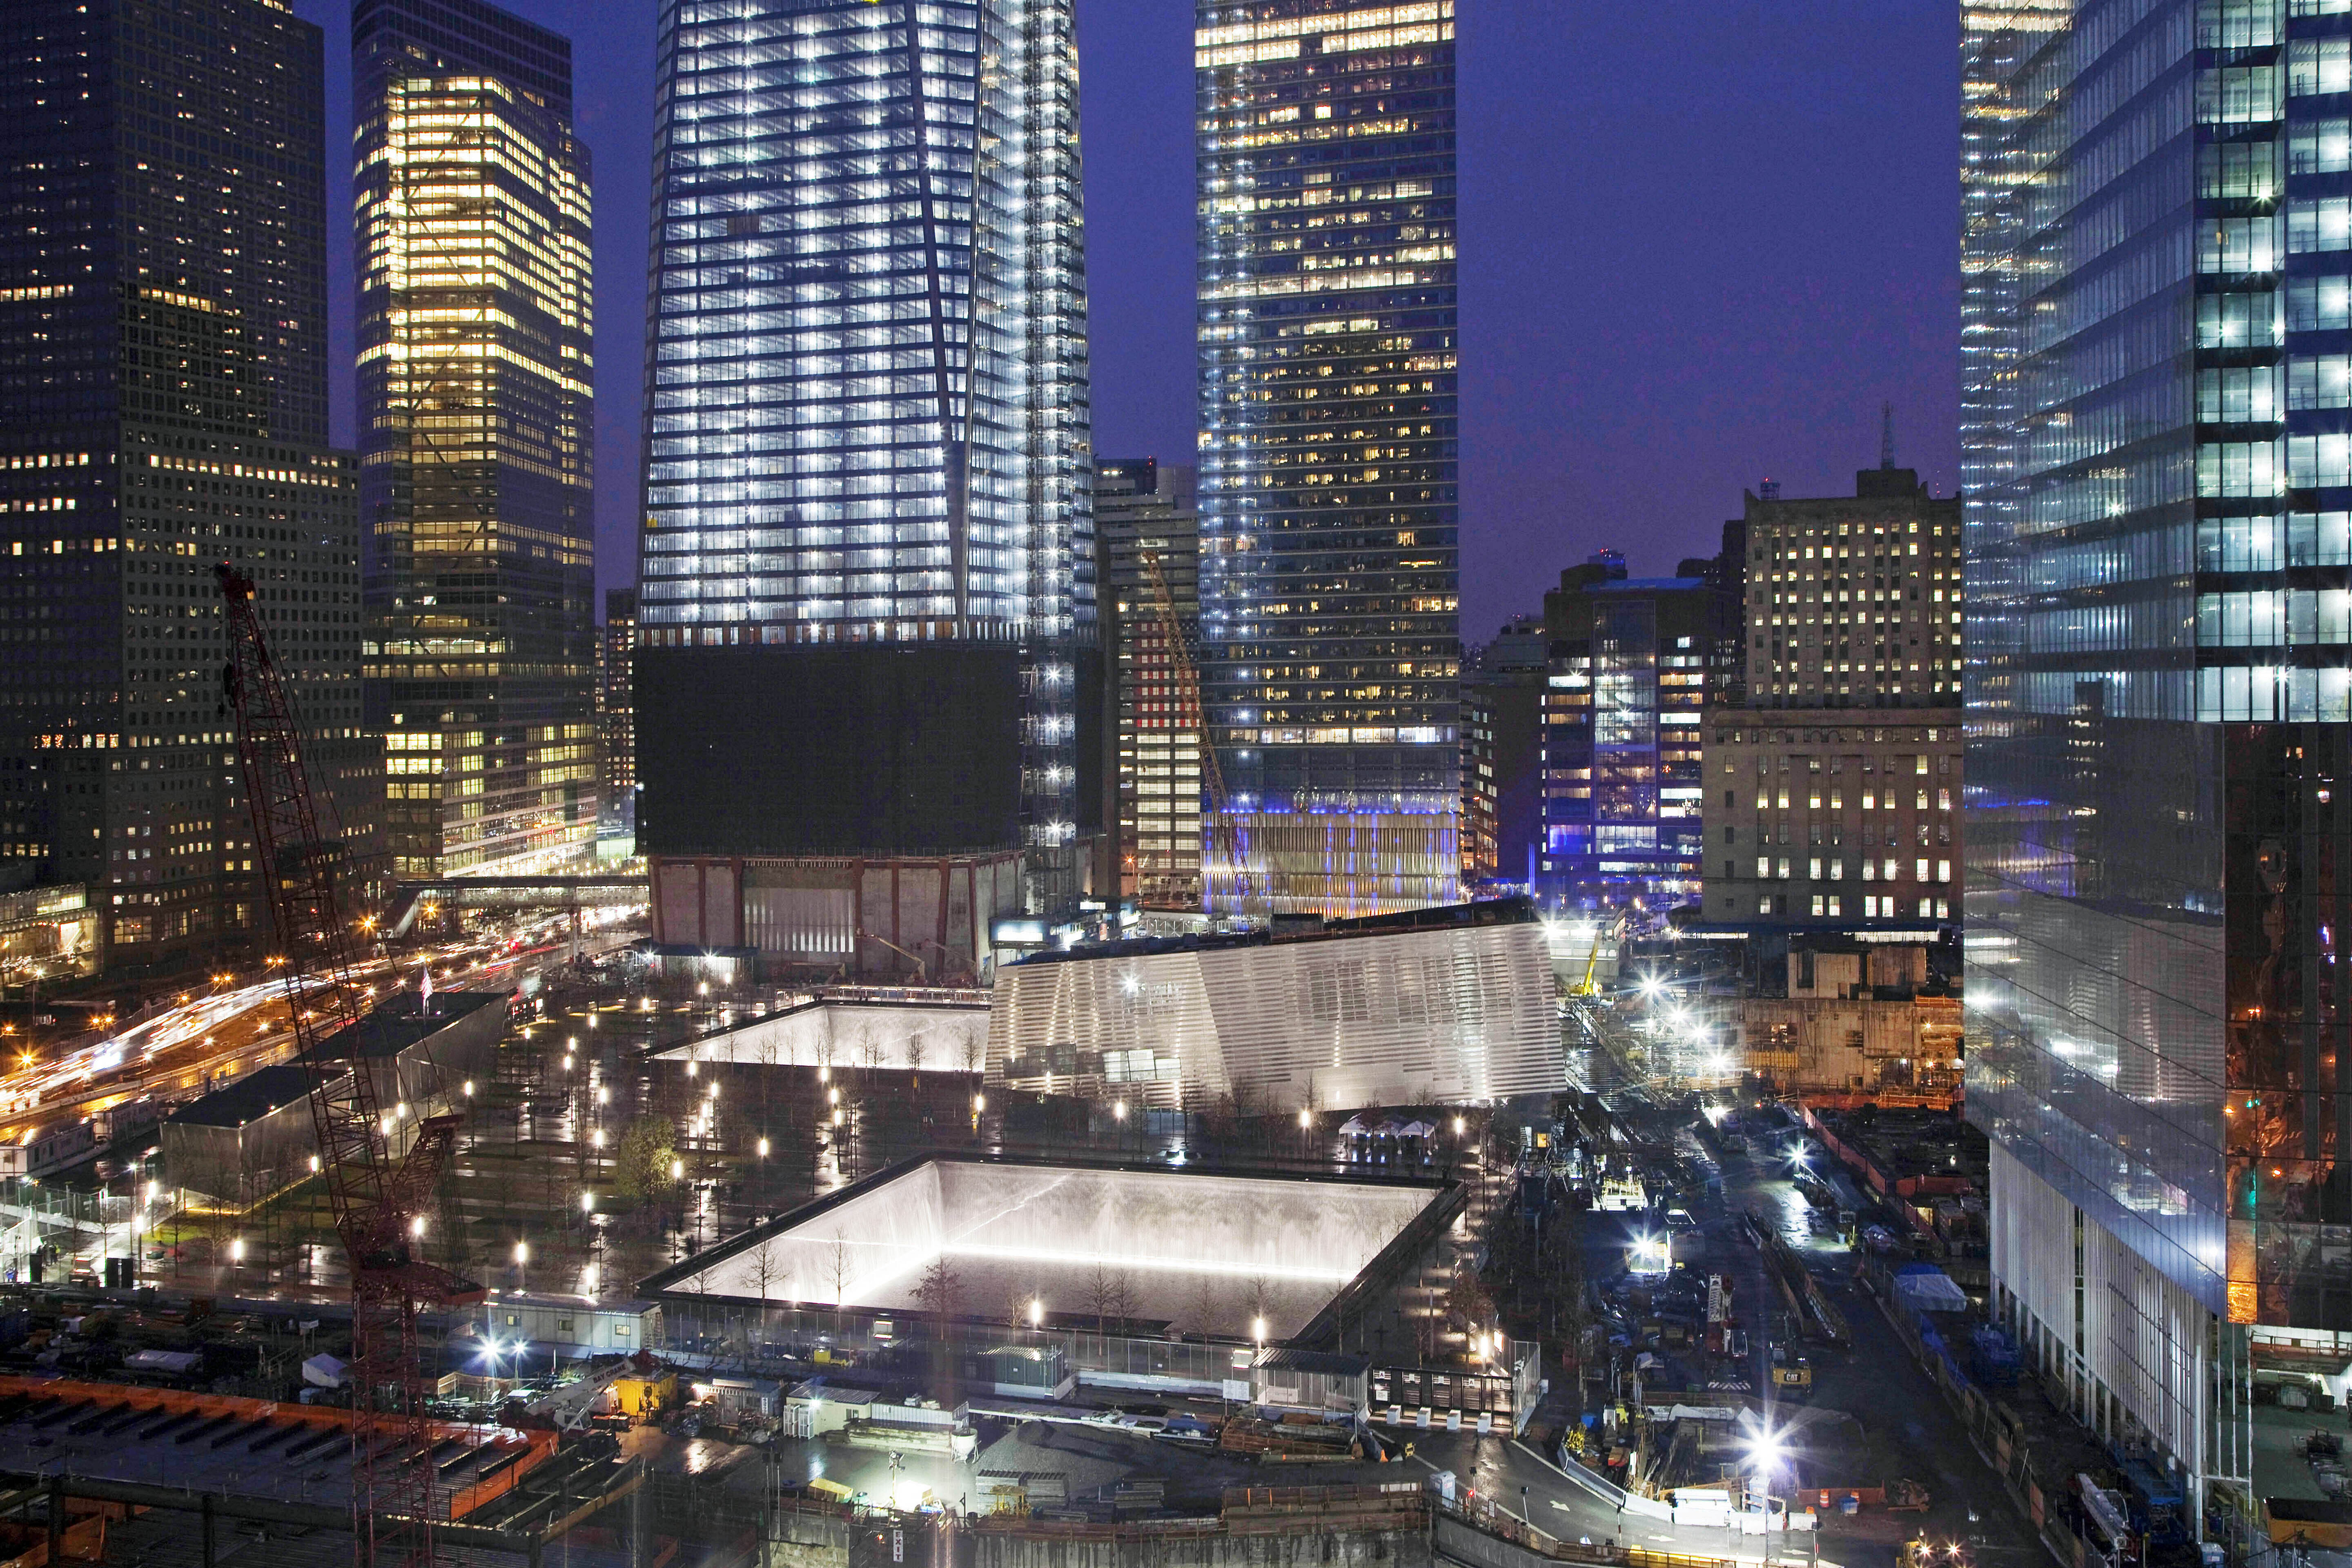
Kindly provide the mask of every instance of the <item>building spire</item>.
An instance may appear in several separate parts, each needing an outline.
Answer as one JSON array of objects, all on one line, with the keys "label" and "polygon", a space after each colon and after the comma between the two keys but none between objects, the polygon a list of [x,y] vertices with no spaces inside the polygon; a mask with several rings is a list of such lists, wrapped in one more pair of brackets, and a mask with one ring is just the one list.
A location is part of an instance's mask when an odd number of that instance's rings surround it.
[{"label": "building spire", "polygon": [[1891,401],[1882,403],[1882,435],[1879,468],[1883,470],[1892,470],[1895,467]]}]

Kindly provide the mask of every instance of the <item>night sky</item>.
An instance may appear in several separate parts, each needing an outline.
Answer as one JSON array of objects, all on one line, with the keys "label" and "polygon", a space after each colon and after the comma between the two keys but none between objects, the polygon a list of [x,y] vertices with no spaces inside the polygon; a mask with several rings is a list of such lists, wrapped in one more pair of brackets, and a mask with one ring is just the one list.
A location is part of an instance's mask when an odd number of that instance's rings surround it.
[{"label": "night sky", "polygon": [[[1711,553],[1745,487],[1777,477],[1789,495],[1851,493],[1853,469],[1877,462],[1881,402],[1894,404],[1897,458],[1945,495],[1957,485],[1958,6],[1937,0],[1460,0],[1463,628],[1476,642],[1513,612],[1535,612],[1560,569],[1606,544],[1624,550],[1636,575],[1667,574],[1683,554]],[[1188,461],[1193,433],[1191,4],[1187,0],[1078,0],[1097,452]],[[599,577],[604,587],[633,581],[650,161],[654,0],[513,0],[509,8],[573,37],[579,126],[595,158]],[[295,0],[328,34],[337,441],[352,441],[347,3]]]}]

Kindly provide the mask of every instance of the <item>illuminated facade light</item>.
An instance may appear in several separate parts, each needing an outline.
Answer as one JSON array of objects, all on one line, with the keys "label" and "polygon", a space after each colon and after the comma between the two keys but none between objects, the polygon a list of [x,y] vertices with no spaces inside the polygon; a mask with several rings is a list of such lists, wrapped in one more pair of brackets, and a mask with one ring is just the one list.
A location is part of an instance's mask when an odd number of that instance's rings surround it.
[{"label": "illuminated facade light", "polygon": [[395,875],[415,876],[548,868],[592,852],[597,817],[597,727],[594,716],[593,329],[590,158],[572,128],[570,41],[478,0],[364,0],[354,11],[354,238],[360,258],[361,506],[368,558],[364,683],[373,721],[385,731],[387,846]]},{"label": "illuminated facade light", "polygon": [[1459,897],[1454,51],[1452,0],[1339,11],[1321,0],[1268,0],[1235,22],[1230,6],[1203,0],[1197,26],[1200,604],[1208,725],[1237,820],[1209,834],[1208,901],[1213,909],[1360,915],[1453,901]]},{"label": "illuminated facade light", "polygon": [[[812,0],[664,0],[658,30],[657,222],[640,577],[640,669],[719,671],[677,677],[689,690],[732,684],[772,691],[839,688],[843,668],[816,656],[824,647],[873,648],[857,668],[906,667],[947,643],[992,644],[1003,658],[987,665],[1019,725],[1000,724],[1005,798],[1018,791],[1018,822],[989,823],[1045,879],[1071,880],[1079,806],[1073,647],[1092,645],[1095,623],[1086,315],[1075,49],[1068,0],[955,0],[923,7]],[[656,764],[668,713],[639,710],[645,846],[655,856],[700,852],[722,837],[721,809],[680,788]],[[878,748],[835,723],[795,738],[794,773],[806,777],[847,777]],[[970,805],[924,784],[916,823],[866,829],[860,851],[916,853],[921,828]],[[814,853],[852,827],[773,813],[759,826],[777,853]],[[920,731],[940,700],[909,692],[900,734]],[[668,650],[730,650],[688,662]],[[769,650],[751,676],[742,649]]]}]

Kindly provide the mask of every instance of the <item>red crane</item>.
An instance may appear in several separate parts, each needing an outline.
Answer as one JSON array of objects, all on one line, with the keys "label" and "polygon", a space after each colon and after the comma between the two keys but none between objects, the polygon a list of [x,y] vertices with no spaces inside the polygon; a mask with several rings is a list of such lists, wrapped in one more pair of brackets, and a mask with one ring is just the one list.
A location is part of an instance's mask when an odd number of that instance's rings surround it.
[{"label": "red crane", "polygon": [[336,1228],[349,1263],[352,1306],[352,1514],[355,1563],[429,1564],[433,1559],[434,1467],[418,1333],[422,1311],[480,1301],[482,1288],[414,1256],[415,1223],[450,1155],[460,1115],[422,1117],[404,1157],[395,1152],[394,1137],[403,1131],[363,1061],[330,1062],[320,1048],[342,1030],[355,1031],[369,1005],[356,977],[354,937],[341,912],[339,881],[348,856],[339,833],[322,827],[284,673],[271,654],[258,618],[254,582],[225,563],[215,566],[231,652],[222,672],[224,710],[234,714],[238,755],[251,810],[257,866],[283,952],[288,1000]]}]

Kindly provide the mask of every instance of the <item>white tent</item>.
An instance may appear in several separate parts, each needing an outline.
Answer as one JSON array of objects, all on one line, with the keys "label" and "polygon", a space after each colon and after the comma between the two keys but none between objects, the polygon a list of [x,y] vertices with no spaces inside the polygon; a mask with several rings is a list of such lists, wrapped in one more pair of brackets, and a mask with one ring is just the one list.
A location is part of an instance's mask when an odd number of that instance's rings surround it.
[{"label": "white tent", "polygon": [[1942,1270],[1924,1270],[1920,1272],[1896,1275],[1894,1283],[1897,1293],[1906,1303],[1917,1311],[1965,1310],[1969,1305],[1968,1295]]}]

